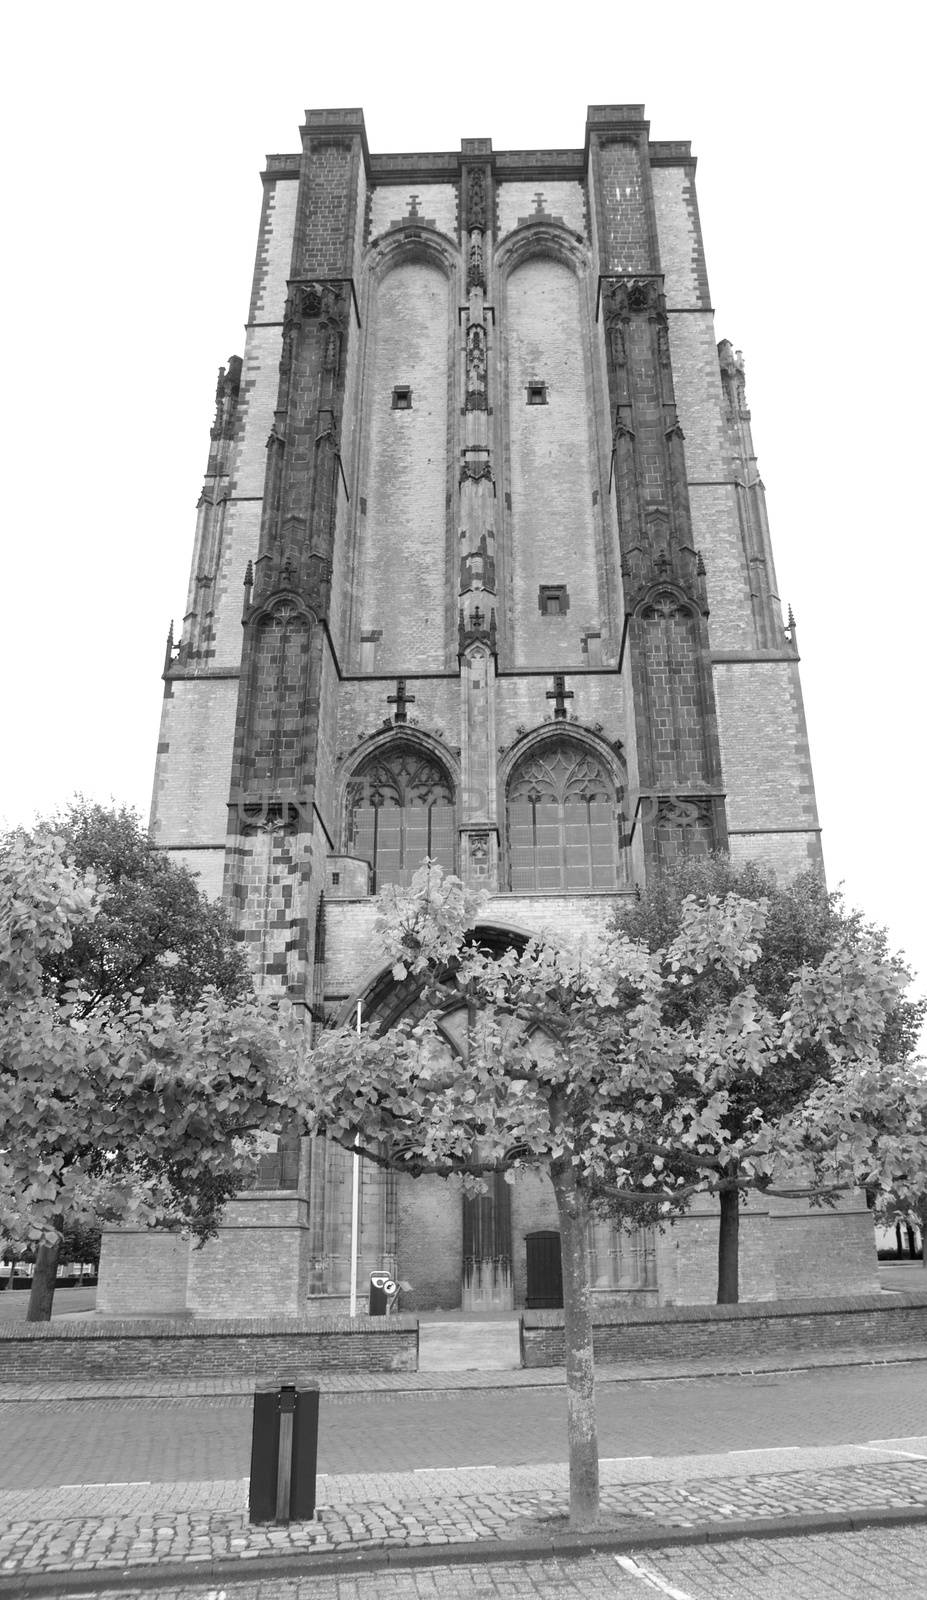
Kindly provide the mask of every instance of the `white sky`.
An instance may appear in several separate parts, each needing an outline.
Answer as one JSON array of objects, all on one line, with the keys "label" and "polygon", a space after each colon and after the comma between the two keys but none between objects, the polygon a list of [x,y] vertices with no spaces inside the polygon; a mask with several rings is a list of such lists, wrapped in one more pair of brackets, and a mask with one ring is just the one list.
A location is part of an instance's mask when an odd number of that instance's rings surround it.
[{"label": "white sky", "polygon": [[923,804],[922,636],[927,632],[920,393],[925,354],[922,337],[922,47],[915,4],[702,4],[543,6],[440,7],[439,3],[250,4],[166,0],[158,7],[49,1],[7,10],[3,116],[7,238],[2,396],[7,520],[0,816],[11,825],[53,808],[74,791],[133,803],[147,816],[158,726],[165,632],[182,615],[218,365],[242,351],[266,152],[295,151],[305,107],[362,105],[372,151],[457,150],[462,137],[491,136],[496,149],[581,146],[587,103],[644,102],[655,138],[692,140],[717,331],[744,351],[755,441],[767,493],[781,594],[794,607],[829,881],[888,928],[927,981]]}]

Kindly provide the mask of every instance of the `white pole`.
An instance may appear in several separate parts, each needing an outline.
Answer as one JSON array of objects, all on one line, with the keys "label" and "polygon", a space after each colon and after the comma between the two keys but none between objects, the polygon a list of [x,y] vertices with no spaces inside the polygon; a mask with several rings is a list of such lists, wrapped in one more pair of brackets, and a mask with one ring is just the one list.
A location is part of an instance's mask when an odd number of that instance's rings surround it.
[{"label": "white pole", "polygon": [[[360,1157],[355,1149],[352,1159],[352,1192],[351,1243],[350,1315],[353,1319],[357,1313],[357,1265],[359,1221]],[[356,1025],[358,1036],[361,1032],[362,1001],[357,1001]],[[355,1147],[358,1143],[359,1136],[355,1136]]]}]

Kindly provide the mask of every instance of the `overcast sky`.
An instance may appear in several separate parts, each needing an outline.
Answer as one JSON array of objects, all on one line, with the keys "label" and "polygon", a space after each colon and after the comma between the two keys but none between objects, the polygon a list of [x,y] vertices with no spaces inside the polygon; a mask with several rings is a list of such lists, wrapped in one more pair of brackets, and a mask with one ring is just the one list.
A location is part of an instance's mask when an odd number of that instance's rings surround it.
[{"label": "overcast sky", "polygon": [[3,384],[6,522],[2,819],[24,823],[77,791],[149,808],[167,624],[182,615],[218,365],[242,350],[266,153],[295,150],[305,107],[362,105],[372,151],[457,150],[462,137],[491,136],[496,149],[581,146],[587,103],[646,103],[653,138],[692,140],[717,331],[744,351],[755,441],[767,493],[781,594],[795,612],[828,878],[889,930],[927,980],[923,795],[925,580],[922,438],[923,42],[913,6],[689,4],[453,7],[420,4],[164,3],[156,7],[47,3],[7,11],[3,115],[7,238]]}]

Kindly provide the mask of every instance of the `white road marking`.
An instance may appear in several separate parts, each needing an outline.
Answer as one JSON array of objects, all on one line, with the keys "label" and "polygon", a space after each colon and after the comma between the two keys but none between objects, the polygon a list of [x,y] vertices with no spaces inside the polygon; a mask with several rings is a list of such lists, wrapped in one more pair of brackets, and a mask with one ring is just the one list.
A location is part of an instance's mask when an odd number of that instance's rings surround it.
[{"label": "white road marking", "polygon": [[694,1597],[670,1584],[659,1574],[645,1565],[639,1563],[629,1556],[616,1555],[614,1559],[619,1566],[630,1575],[638,1578],[671,1600],[694,1600]]},{"label": "white road marking", "polygon": [[56,1488],[63,1489],[81,1489],[95,1487],[117,1488],[130,1487],[151,1486],[151,1480],[95,1480],[76,1483],[69,1483],[45,1486],[50,1492]]},{"label": "white road marking", "polygon": [[763,1447],[752,1447],[727,1451],[722,1454],[730,1455],[769,1454],[774,1451],[779,1452],[791,1451],[796,1452],[807,1448],[803,1446],[767,1446]]},{"label": "white road marking", "polygon": [[892,1454],[914,1459],[927,1459],[927,1454],[923,1451],[911,1451],[905,1450],[893,1443],[870,1442],[857,1445],[859,1449],[875,1451],[881,1454]]},{"label": "white road marking", "polygon": [[653,1460],[655,1456],[651,1455],[637,1455],[613,1458],[600,1458],[600,1464],[607,1464],[619,1462],[646,1461]]}]

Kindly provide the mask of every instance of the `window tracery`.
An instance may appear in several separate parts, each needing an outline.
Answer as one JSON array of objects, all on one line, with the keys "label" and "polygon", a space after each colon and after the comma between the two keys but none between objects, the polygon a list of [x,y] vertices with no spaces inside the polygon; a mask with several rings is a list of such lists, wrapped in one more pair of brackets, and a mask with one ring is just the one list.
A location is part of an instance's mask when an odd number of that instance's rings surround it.
[{"label": "window tracery", "polygon": [[372,756],[360,766],[348,785],[346,800],[346,841],[348,853],[367,860],[372,867],[374,893],[386,884],[406,886],[425,858],[435,860],[449,873],[456,867],[456,822],[454,789],[449,775],[435,759],[410,744],[396,744]]},{"label": "window tracery", "polygon": [[508,788],[507,820],[511,886],[512,892],[605,889],[619,886],[619,856],[618,798],[612,778],[594,752],[564,738],[527,753],[514,772]]}]

